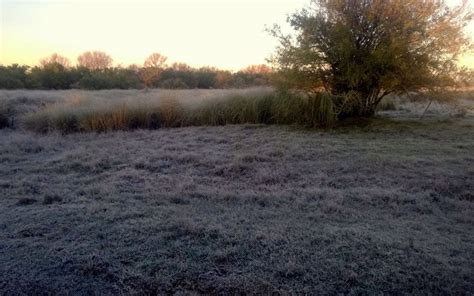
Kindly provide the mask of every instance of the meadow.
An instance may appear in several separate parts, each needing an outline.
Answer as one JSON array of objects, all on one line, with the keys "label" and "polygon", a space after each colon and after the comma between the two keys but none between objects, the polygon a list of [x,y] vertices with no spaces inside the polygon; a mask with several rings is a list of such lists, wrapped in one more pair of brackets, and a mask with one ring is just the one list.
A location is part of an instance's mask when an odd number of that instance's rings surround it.
[{"label": "meadow", "polygon": [[0,295],[98,294],[102,295],[137,294],[441,294],[469,295],[474,289],[474,100],[471,92],[457,93],[452,101],[435,101],[424,114],[428,101],[402,96],[387,97],[374,119],[315,128],[310,122],[319,115],[303,110],[307,117],[300,122],[292,116],[312,103],[283,114],[294,98],[281,102],[269,87],[239,90],[206,90],[0,91],[0,226]]}]

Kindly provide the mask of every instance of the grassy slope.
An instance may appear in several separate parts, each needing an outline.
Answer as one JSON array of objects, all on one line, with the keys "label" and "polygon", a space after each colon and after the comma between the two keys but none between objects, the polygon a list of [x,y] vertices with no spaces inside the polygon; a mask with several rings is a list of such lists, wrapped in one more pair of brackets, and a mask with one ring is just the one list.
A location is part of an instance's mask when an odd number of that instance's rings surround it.
[{"label": "grassy slope", "polygon": [[38,293],[42,292],[84,294],[95,292],[99,294],[173,292],[227,293],[232,292],[299,292],[316,293],[359,292],[465,294],[474,291],[474,195],[474,123],[472,117],[451,122],[399,123],[381,123],[361,129],[326,131],[305,131],[276,126],[246,126],[200,127],[100,134],[42,135],[0,129],[0,294]]}]

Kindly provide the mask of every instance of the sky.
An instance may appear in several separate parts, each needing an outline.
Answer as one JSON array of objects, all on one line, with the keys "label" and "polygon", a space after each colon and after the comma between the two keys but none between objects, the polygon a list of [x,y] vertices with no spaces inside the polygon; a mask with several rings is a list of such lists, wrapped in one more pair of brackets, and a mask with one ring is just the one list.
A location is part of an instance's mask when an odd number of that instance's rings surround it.
[{"label": "sky", "polygon": [[[277,40],[264,30],[276,23],[285,26],[286,16],[309,4],[310,0],[144,0],[139,1],[85,0],[0,0],[0,64],[8,64],[15,63],[31,65],[38,64],[39,60],[55,52],[68,57],[74,64],[78,55],[88,50],[98,50],[107,52],[114,60],[115,65],[143,64],[144,59],[155,51],[167,56],[170,62],[184,62],[194,67],[207,66],[215,66],[223,69],[237,70],[249,65],[265,63],[277,45]],[[462,63],[474,67],[474,55],[462,59]],[[470,33],[474,35],[474,30],[471,25]]]}]

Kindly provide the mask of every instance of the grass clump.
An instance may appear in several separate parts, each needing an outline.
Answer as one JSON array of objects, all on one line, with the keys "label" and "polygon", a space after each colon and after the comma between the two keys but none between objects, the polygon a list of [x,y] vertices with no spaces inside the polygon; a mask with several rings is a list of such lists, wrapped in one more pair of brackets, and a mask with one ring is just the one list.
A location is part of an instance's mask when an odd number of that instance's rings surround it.
[{"label": "grass clump", "polygon": [[280,99],[276,100],[272,107],[275,123],[282,124],[297,124],[303,126],[309,127],[328,126],[336,122],[337,116],[335,109],[334,97],[325,93],[319,93],[303,95],[290,93],[285,93],[280,95]]},{"label": "grass clump", "polygon": [[13,110],[10,105],[6,102],[4,102],[0,101],[0,129],[5,128],[12,127],[14,119],[13,121],[14,114]]},{"label": "grass clump", "polygon": [[334,97],[328,94],[320,93],[309,95],[287,92],[261,92],[263,93],[234,94],[227,96],[198,101],[185,101],[174,98],[164,98],[157,101],[140,101],[122,100],[110,101],[85,99],[61,102],[47,107],[37,112],[29,114],[23,118],[24,125],[27,129],[42,133],[57,130],[64,134],[76,132],[104,132],[116,130],[148,129],[167,128],[187,126],[213,126],[231,124],[281,124],[298,125],[308,127],[329,126],[336,121]]},{"label": "grass clump", "polygon": [[392,97],[387,97],[383,99],[382,100],[378,105],[377,108],[377,111],[396,111],[397,109],[397,107]]},{"label": "grass clump", "polygon": [[0,129],[8,127],[9,123],[6,110],[5,109],[3,106],[0,106]]}]

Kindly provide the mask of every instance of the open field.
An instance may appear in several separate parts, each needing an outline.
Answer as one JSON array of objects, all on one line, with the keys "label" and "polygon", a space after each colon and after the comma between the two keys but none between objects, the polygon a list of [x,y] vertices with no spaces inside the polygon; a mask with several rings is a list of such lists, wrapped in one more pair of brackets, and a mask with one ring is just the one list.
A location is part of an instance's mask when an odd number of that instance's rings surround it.
[{"label": "open field", "polygon": [[[103,133],[41,134],[25,131],[20,124],[21,115],[41,109],[42,105],[79,93],[75,91],[47,92],[0,91],[0,101],[14,109],[13,128],[0,129],[0,294],[10,295],[71,294],[239,294],[289,294],[472,294],[474,288],[474,118],[471,99],[462,100],[454,107],[435,103],[422,121],[417,119],[427,105],[396,99],[393,110],[380,112],[384,117],[356,126],[327,129],[300,129],[289,126],[248,124],[211,127],[190,127]],[[115,99],[153,94],[135,91],[102,91],[79,94]],[[214,91],[202,91],[202,98],[212,98]],[[169,92],[181,98],[183,93]]]}]

